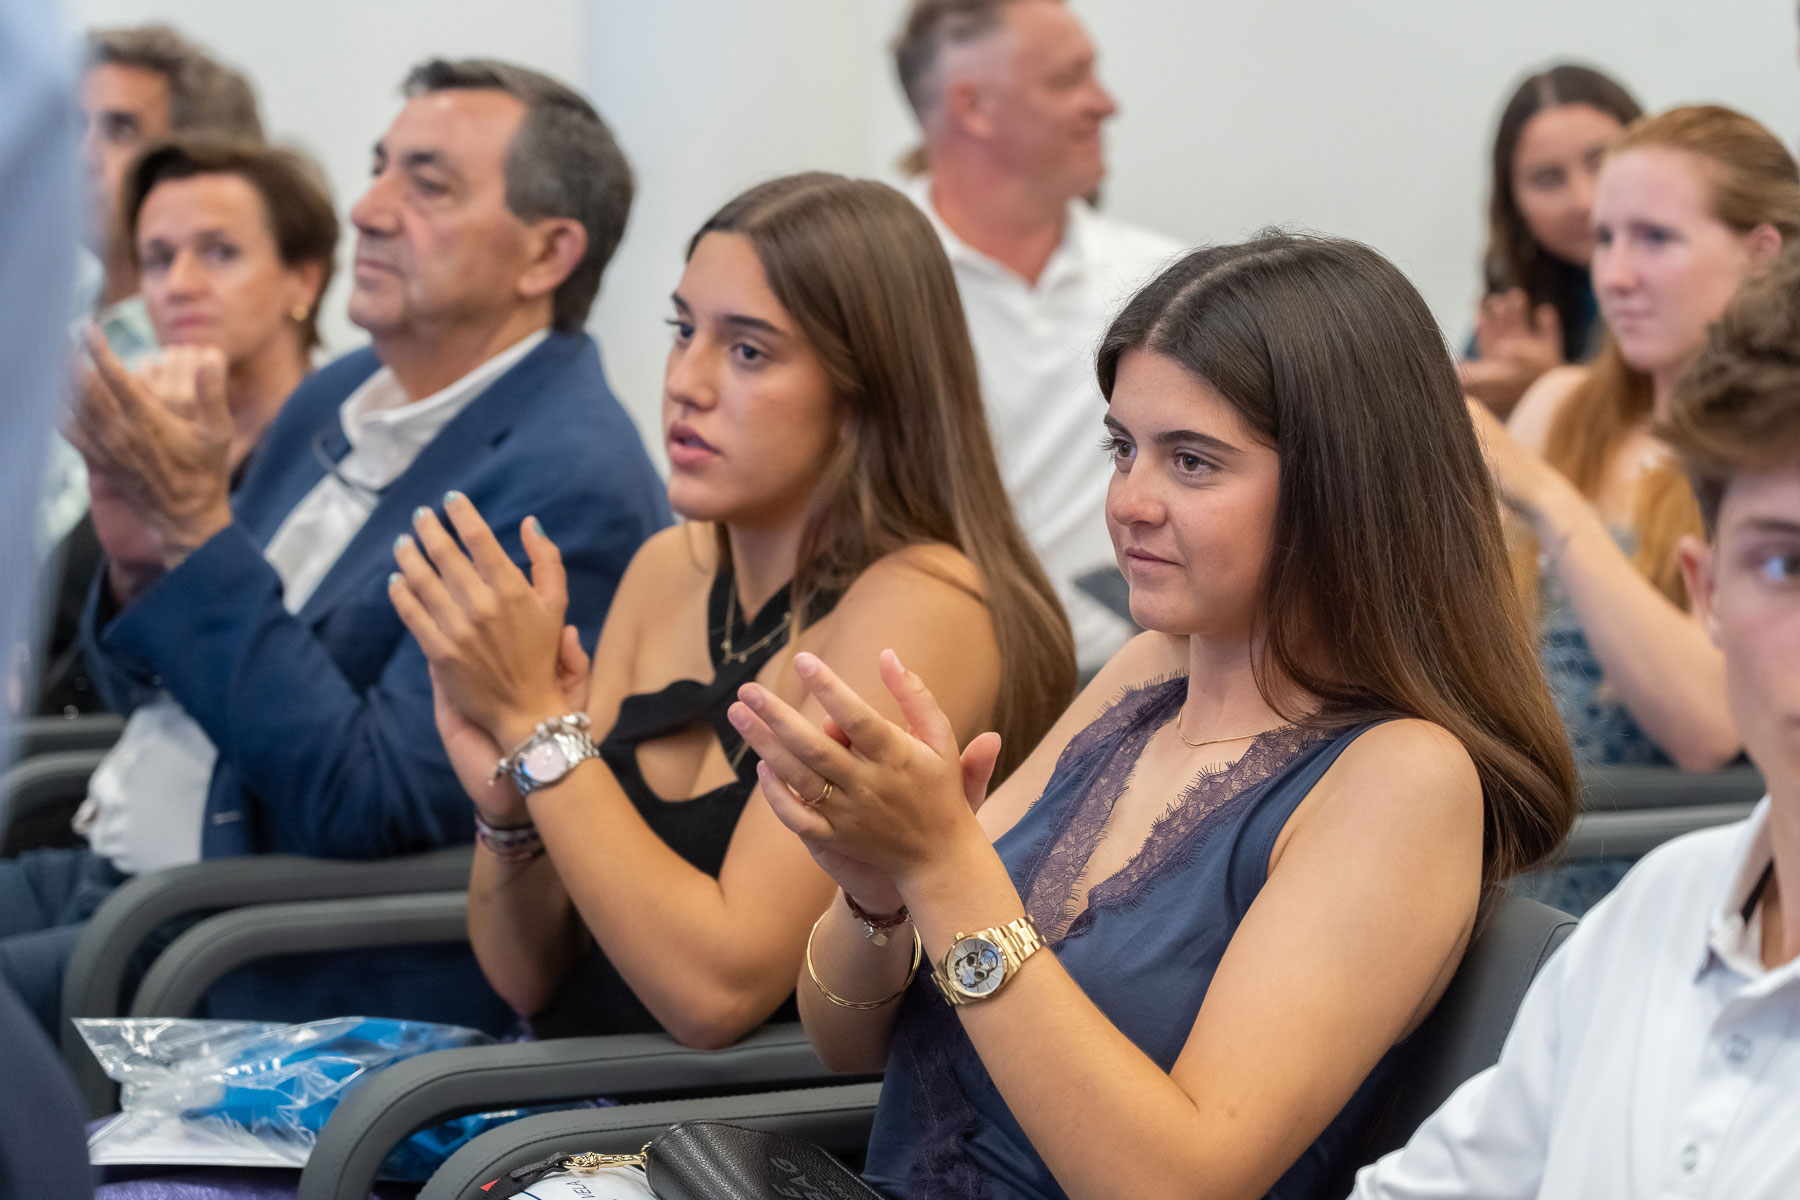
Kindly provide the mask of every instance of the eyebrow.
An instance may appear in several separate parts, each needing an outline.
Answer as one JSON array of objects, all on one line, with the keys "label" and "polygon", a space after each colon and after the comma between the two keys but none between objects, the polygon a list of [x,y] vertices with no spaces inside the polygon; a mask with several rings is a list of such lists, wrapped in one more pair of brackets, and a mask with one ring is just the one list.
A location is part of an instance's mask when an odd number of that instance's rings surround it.
[{"label": "eyebrow", "polygon": [[[745,314],[728,313],[718,318],[721,324],[752,331],[765,333],[777,337],[787,337],[787,331],[767,320]],[[678,309],[691,314],[693,308],[677,293],[671,293],[671,300]]]},{"label": "eyebrow", "polygon": [[[1188,429],[1177,429],[1159,432],[1152,437],[1151,441],[1158,446],[1197,445],[1225,454],[1237,454],[1239,447],[1215,436]],[[1107,416],[1102,420],[1106,427],[1116,433],[1129,436],[1129,431],[1113,417]]]},{"label": "eyebrow", "polygon": [[1800,535],[1800,520],[1770,516],[1748,518],[1738,524],[1738,533],[1772,533]]}]

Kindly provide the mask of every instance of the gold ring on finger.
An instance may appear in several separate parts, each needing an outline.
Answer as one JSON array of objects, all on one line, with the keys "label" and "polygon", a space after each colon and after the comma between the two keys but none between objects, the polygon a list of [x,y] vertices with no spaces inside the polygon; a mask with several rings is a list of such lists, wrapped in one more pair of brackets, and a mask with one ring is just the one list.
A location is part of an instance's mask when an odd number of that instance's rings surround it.
[{"label": "gold ring on finger", "polygon": [[833,793],[835,785],[832,781],[826,779],[823,789],[817,798],[809,800],[802,797],[802,801],[809,807],[818,807],[824,804]]}]

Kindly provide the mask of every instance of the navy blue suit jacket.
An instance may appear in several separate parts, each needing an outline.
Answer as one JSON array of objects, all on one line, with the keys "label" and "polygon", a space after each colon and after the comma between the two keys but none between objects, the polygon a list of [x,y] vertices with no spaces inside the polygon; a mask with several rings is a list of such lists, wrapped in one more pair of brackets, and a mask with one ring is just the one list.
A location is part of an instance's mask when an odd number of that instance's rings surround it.
[{"label": "navy blue suit jacket", "polygon": [[287,515],[325,474],[315,442],[334,460],[347,452],[338,406],[381,365],[371,349],[352,352],[314,373],[297,388],[267,432],[233,500],[234,521],[100,627],[99,590],[89,610],[90,658],[97,686],[115,708],[125,712],[159,686],[170,692],[220,749],[204,813],[203,852],[207,857],[269,852],[361,860],[412,853],[472,840],[472,806],[453,774],[434,724],[426,659],[387,599],[394,543],[419,505],[439,508],[446,490],[459,489],[477,505],[514,561],[526,563],[518,525],[533,514],[561,550],[568,573],[569,619],[591,646],[627,564],[643,541],[670,520],[664,491],[633,424],[607,386],[596,346],[587,335],[553,332],[449,422],[391,486],[297,615],[284,610],[280,579],[261,553]]}]

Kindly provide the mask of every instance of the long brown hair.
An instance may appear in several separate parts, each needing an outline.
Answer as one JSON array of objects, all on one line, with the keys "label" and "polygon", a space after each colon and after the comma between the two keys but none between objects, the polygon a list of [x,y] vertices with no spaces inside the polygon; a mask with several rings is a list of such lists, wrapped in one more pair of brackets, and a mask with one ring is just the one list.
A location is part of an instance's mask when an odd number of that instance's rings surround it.
[{"label": "long brown hair", "polygon": [[1556,306],[1565,332],[1565,356],[1574,361],[1593,347],[1570,342],[1581,333],[1582,314],[1573,310],[1576,280],[1585,272],[1588,264],[1563,262],[1542,246],[1530,229],[1518,204],[1514,184],[1514,165],[1524,129],[1533,117],[1548,109],[1573,105],[1587,106],[1614,117],[1622,127],[1642,117],[1642,107],[1621,84],[1594,68],[1567,63],[1554,65],[1521,81],[1502,110],[1492,147],[1487,246],[1483,261],[1486,284],[1492,292],[1518,287],[1524,291],[1533,307],[1548,303]]},{"label": "long brown hair", "polygon": [[1073,697],[1075,670],[1071,631],[1053,591],[1014,518],[989,438],[973,350],[949,261],[926,217],[897,190],[872,181],[809,172],[754,186],[725,205],[695,233],[688,254],[708,232],[736,233],[750,238],[772,291],[825,366],[846,412],[845,433],[821,477],[818,509],[804,533],[794,583],[793,611],[802,612],[817,591],[843,589],[876,560],[909,545],[938,541],[958,548],[980,571],[1003,671],[994,720],[1003,742],[998,778],[1022,761]]},{"label": "long brown hair", "polygon": [[[1714,217],[1741,234],[1767,223],[1778,229],[1787,245],[1800,244],[1800,168],[1780,140],[1758,122],[1729,108],[1708,105],[1681,107],[1637,121],[1607,148],[1608,159],[1631,150],[1652,147],[1682,150],[1696,157],[1708,186]],[[1653,390],[1649,376],[1628,364],[1610,334],[1586,375],[1561,406],[1546,435],[1545,459],[1590,499],[1596,496],[1608,467],[1625,437],[1651,417]],[[1640,480],[1632,524],[1638,541],[1633,560],[1642,574],[1672,602],[1684,608],[1689,604],[1677,564],[1676,546],[1682,535],[1702,533],[1701,515],[1680,469],[1672,463],[1650,469]]]},{"label": "long brown hair", "polygon": [[1165,356],[1220,393],[1279,455],[1280,473],[1271,555],[1259,596],[1259,687],[1280,712],[1272,681],[1284,677],[1324,700],[1319,721],[1404,716],[1430,720],[1458,738],[1477,766],[1485,799],[1484,880],[1491,884],[1544,859],[1564,837],[1575,815],[1577,780],[1569,749],[1510,581],[1497,501],[1439,329],[1418,292],[1390,262],[1359,242],[1268,232],[1247,243],[1199,249],[1179,260],[1126,304],[1102,342],[1097,364],[1101,390],[1110,398],[1121,355],[1139,349]]}]

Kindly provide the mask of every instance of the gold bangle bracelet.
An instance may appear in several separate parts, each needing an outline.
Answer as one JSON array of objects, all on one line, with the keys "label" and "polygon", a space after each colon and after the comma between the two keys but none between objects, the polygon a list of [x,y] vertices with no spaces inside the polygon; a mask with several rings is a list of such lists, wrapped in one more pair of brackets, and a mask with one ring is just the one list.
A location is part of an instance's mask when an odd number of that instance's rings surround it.
[{"label": "gold bangle bracelet", "polygon": [[827,1001],[836,1006],[857,1011],[870,1011],[884,1007],[904,994],[913,982],[922,959],[922,941],[915,926],[913,932],[913,949],[911,965],[907,977],[895,991],[880,1000],[870,1001],[849,1000],[838,996],[828,989],[819,977],[813,963],[812,946],[817,929],[831,911],[829,907],[815,923],[808,937],[805,953],[805,965],[812,982]]}]

